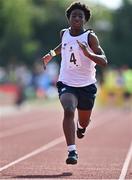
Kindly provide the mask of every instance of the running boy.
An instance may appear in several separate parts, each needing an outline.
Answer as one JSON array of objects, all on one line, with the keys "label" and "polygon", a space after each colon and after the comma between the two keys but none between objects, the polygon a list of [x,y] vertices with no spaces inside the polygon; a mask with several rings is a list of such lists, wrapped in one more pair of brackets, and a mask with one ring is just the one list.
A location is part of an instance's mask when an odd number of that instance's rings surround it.
[{"label": "running boy", "polygon": [[61,65],[60,72],[58,80],[57,85],[59,96],[59,98],[64,110],[63,127],[64,134],[65,136],[68,149],[68,156],[66,160],[66,164],[77,164],[78,157],[75,142],[75,126],[74,119],[75,111],[77,108],[78,114],[77,130],[76,132],[78,138],[83,138],[87,127],[90,121],[91,112],[94,105],[95,96],[97,91],[96,84],[95,86],[96,80],[96,70],[95,68],[96,64],[105,67],[107,64],[107,59],[104,52],[100,46],[98,38],[92,30],[85,30],[84,25],[90,18],[90,10],[86,5],[79,2],[75,2],[69,6],[66,12],[66,14],[69,25],[69,28],[61,31],[61,36],[62,42],[53,50],[52,50],[42,58],[42,59],[46,65],[54,56],[61,54]]}]

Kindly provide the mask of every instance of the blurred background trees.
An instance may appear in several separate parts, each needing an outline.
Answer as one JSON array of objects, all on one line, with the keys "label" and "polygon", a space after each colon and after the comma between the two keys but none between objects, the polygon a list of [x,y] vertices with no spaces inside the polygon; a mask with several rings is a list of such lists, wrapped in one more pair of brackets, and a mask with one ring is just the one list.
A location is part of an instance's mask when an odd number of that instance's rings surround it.
[{"label": "blurred background trees", "polygon": [[[21,62],[27,65],[31,65],[45,53],[50,49],[56,46],[60,42],[59,35],[60,30],[68,26],[67,21],[65,15],[65,10],[72,1],[70,0],[30,0],[1,0],[0,3],[0,66],[6,66],[11,63],[19,63]],[[90,2],[85,0],[85,3],[90,6],[90,8],[92,11],[92,17],[87,27],[89,28],[93,28],[99,37],[101,44],[104,49],[109,60],[109,64],[112,66],[121,66],[125,64],[132,66],[131,46],[132,38],[131,32],[132,26],[132,5],[131,1],[127,0],[123,0],[122,6],[115,10],[108,9],[100,5],[95,5]]]},{"label": "blurred background trees", "polygon": [[24,1],[16,0],[11,0],[13,1],[8,0],[6,1],[2,0],[1,2],[0,0],[0,64],[4,65],[5,66],[9,63],[15,63],[18,61],[24,61],[28,64],[29,59],[33,57],[32,55],[36,50],[38,48],[36,43],[34,39],[32,39],[33,32],[32,23],[33,16],[32,14],[31,7],[32,5],[30,0],[29,1],[23,0]]},{"label": "blurred background trees", "polygon": [[[56,87],[56,82],[58,78],[60,56],[54,58],[54,60],[49,63],[45,72],[41,63],[41,57],[51,49],[57,46],[60,42],[60,30],[69,27],[65,15],[65,10],[74,0],[0,0],[0,107],[4,104],[12,104],[21,105],[25,100],[40,99],[49,99],[56,98],[58,94]],[[131,52],[132,32],[131,34],[132,26],[132,0],[122,0],[122,5],[117,9],[112,9],[100,4],[101,0],[80,0],[87,4],[91,10],[92,16],[90,20],[86,25],[86,27],[94,30],[97,35],[109,61],[109,65],[104,69],[97,66],[97,76],[99,88],[99,99],[96,101],[102,104],[109,103],[116,104],[121,104],[121,102],[126,101],[126,94],[131,96],[131,102],[126,104],[132,104],[132,57]]]},{"label": "blurred background trees", "polygon": [[112,23],[112,28],[108,35],[109,37],[106,42],[106,51],[108,54],[108,56],[112,65],[120,66],[124,64],[128,65],[128,66],[132,67],[132,59],[131,50],[132,44],[131,46],[132,39],[132,35],[131,31],[132,27],[132,2],[128,0],[123,0],[123,5],[118,9],[117,10],[112,12],[112,18],[111,25]]}]

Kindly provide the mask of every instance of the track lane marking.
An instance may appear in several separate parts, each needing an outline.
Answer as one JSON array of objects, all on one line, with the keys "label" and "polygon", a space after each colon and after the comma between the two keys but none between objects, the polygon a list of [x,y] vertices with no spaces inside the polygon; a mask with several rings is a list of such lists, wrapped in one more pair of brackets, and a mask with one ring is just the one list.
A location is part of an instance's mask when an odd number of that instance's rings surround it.
[{"label": "track lane marking", "polygon": [[63,142],[64,142],[65,138],[64,140],[64,136],[60,136],[62,137],[57,138],[45,145],[40,147],[41,148],[39,148],[24,156],[6,165],[0,168],[0,172],[18,163],[27,159],[40,153],[47,150],[48,149],[53,147]]},{"label": "track lane marking", "polygon": [[131,141],[130,147],[127,154],[124,162],[123,167],[121,171],[121,173],[119,179],[120,180],[125,180],[125,179],[129,165],[132,157],[132,143]]},{"label": "track lane marking", "polygon": [[[43,146],[42,146],[39,148],[18,159],[0,168],[0,172],[18,163],[27,159],[40,153],[47,150],[48,149],[53,147],[63,142],[64,142],[65,139],[64,136],[62,136],[60,137],[56,139],[55,139],[47,144]],[[108,122],[110,121],[105,119],[104,121],[99,122],[95,124],[94,124],[88,128],[90,130],[102,125],[106,123],[107,122]],[[110,117],[113,118],[113,116]]]}]

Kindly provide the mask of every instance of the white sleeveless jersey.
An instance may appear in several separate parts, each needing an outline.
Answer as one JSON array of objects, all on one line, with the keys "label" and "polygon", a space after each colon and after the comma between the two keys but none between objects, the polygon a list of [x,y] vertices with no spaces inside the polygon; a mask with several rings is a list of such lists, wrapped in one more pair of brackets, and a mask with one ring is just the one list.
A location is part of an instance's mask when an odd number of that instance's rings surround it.
[{"label": "white sleeveless jersey", "polygon": [[96,82],[96,71],[95,67],[96,63],[95,63],[83,54],[83,52],[79,46],[77,42],[77,40],[82,43],[86,45],[87,45],[88,48],[90,52],[93,52],[91,48],[89,46],[88,40],[88,36],[90,32],[89,30],[78,36],[71,36],[68,28],[66,30],[63,35],[62,39],[61,58],[61,63],[60,72],[59,76],[58,81],[62,81],[64,84],[75,87],[81,87],[86,86],[92,84]]}]

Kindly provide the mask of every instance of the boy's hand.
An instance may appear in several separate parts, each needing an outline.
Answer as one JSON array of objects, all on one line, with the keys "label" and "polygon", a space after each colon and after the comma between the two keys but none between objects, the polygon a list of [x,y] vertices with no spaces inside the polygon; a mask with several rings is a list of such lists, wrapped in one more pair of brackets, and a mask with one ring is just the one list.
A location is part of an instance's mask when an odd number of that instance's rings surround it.
[{"label": "boy's hand", "polygon": [[88,56],[90,53],[88,50],[87,46],[77,40],[77,42],[79,46],[83,52],[85,56]]},{"label": "boy's hand", "polygon": [[87,48],[86,45],[85,45],[79,41],[77,39],[77,42],[79,46],[82,50],[85,50]]},{"label": "boy's hand", "polygon": [[49,64],[47,63],[52,59],[52,55],[51,57],[50,53],[46,54],[46,55],[42,57],[42,60],[45,65]]}]

